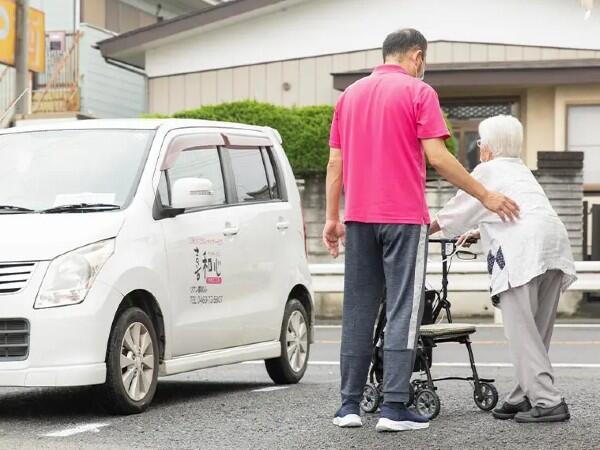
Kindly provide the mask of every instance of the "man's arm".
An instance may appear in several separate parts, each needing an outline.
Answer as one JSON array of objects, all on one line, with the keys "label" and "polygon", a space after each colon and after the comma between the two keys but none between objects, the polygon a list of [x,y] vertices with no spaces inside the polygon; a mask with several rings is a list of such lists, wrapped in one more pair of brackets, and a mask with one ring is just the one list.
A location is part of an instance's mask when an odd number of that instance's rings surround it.
[{"label": "man's arm", "polygon": [[343,183],[343,170],[342,153],[340,149],[331,148],[329,159],[327,166],[326,187],[326,221],[323,233],[323,241],[331,255],[336,258],[339,254],[339,250],[340,240],[343,245],[345,233],[343,224],[341,224],[339,214],[339,206]]},{"label": "man's arm", "polygon": [[433,168],[444,178],[452,184],[477,199],[489,210],[497,214],[503,221],[507,219],[512,220],[518,218],[519,208],[517,204],[511,199],[500,193],[488,191],[481,183],[474,179],[458,161],[456,158],[449,153],[442,139],[438,138],[421,140],[427,159]]}]

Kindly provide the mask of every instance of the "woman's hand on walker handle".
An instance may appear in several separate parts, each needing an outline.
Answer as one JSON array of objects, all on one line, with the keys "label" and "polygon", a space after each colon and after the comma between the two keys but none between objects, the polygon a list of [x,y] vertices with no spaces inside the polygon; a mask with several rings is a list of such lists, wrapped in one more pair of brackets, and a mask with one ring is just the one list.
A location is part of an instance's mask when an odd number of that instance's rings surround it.
[{"label": "woman's hand on walker handle", "polygon": [[341,222],[334,220],[327,220],[324,227],[323,232],[323,241],[329,252],[332,257],[336,258],[339,256],[340,250],[340,244],[345,246],[345,226]]},{"label": "woman's hand on walker handle", "polygon": [[460,236],[457,241],[457,247],[462,247],[467,248],[471,246],[474,242],[472,241],[476,241],[480,239],[480,233],[478,229],[476,229],[467,232]]},{"label": "woman's hand on walker handle", "polygon": [[497,214],[501,218],[503,222],[507,220],[513,221],[519,218],[519,205],[510,198],[501,193],[488,191],[480,202],[489,210]]}]

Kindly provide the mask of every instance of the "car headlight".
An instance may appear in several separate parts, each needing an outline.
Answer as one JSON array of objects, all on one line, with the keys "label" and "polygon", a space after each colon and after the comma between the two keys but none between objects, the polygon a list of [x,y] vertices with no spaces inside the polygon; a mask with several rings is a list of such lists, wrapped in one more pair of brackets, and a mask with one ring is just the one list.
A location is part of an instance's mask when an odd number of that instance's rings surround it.
[{"label": "car headlight", "polygon": [[45,308],[69,305],[81,303],[85,298],[100,270],[114,252],[115,244],[115,238],[88,245],[57,257],[50,263],[33,308]]}]

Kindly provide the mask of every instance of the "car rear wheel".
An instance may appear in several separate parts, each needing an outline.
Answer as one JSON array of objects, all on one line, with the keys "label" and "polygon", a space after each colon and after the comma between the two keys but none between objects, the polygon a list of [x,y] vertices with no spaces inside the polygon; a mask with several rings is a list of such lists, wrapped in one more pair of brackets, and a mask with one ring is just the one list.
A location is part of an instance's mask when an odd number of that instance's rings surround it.
[{"label": "car rear wheel", "polygon": [[109,341],[106,361],[107,369],[106,382],[99,389],[99,400],[109,411],[119,414],[133,414],[142,412],[148,408],[156,392],[158,372],[158,342],[153,323],[146,313],[138,307],[132,307],[122,312],[114,324]]},{"label": "car rear wheel", "polygon": [[280,337],[281,352],[281,356],[273,359],[265,360],[266,369],[271,379],[278,384],[291,384],[298,383],[303,376],[306,370],[310,351],[309,332],[309,322],[308,315],[303,305],[296,299],[290,299],[287,304],[285,309]]}]

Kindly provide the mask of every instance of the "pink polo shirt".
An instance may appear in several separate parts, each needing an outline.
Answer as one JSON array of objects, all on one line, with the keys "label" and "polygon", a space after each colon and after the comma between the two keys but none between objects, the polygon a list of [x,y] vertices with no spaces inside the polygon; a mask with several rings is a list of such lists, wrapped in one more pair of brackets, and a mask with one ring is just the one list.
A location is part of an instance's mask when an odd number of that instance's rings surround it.
[{"label": "pink polo shirt", "polygon": [[338,100],[331,127],[330,146],[342,150],[345,199],[345,220],[369,223],[427,224],[430,220],[425,194],[426,165],[424,152],[419,140],[430,138],[448,138],[449,134],[442,114],[437,94],[431,86],[407,74],[400,66],[385,64],[377,67],[371,75],[356,82],[347,89]]}]

